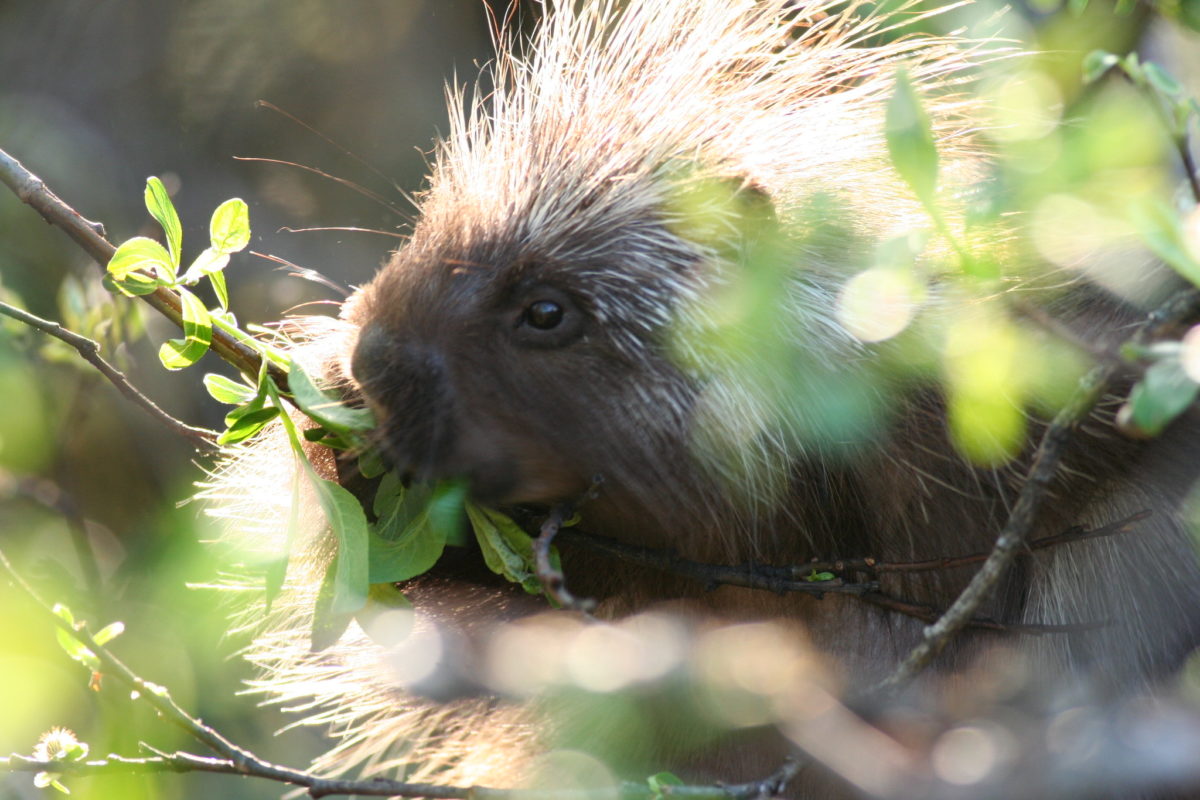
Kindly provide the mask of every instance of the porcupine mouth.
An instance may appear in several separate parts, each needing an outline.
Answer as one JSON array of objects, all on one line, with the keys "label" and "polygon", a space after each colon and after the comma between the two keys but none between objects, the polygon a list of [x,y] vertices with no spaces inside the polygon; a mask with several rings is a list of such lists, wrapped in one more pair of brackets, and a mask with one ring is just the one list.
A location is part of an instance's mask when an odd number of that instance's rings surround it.
[{"label": "porcupine mouth", "polygon": [[518,459],[480,464],[465,474],[470,497],[481,505],[494,506],[535,505],[551,505],[579,495],[587,486],[582,482],[558,471],[542,469],[540,464],[530,465]]},{"label": "porcupine mouth", "polygon": [[539,459],[524,456],[510,457],[493,455],[474,459],[464,459],[434,467],[417,468],[401,466],[398,471],[406,485],[415,481],[420,482],[460,481],[466,483],[469,498],[478,504],[491,507],[510,506],[547,506],[579,496],[587,489],[588,483]]}]

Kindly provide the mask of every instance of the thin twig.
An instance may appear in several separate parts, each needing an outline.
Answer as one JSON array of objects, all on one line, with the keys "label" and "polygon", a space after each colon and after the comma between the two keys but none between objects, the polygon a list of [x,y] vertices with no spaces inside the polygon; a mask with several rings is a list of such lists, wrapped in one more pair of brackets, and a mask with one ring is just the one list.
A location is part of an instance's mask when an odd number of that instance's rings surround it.
[{"label": "thin twig", "polygon": [[589,598],[577,598],[567,589],[563,572],[552,564],[551,557],[551,547],[554,540],[561,532],[563,522],[573,514],[573,507],[565,504],[554,507],[541,526],[539,536],[534,540],[533,545],[536,562],[537,576],[546,594],[564,608],[590,613],[596,606],[595,601]]},{"label": "thin twig", "polygon": [[39,317],[6,303],[0,302],[0,313],[25,324],[62,341],[74,348],[84,360],[93,366],[126,397],[174,432],[192,441],[203,448],[213,450],[217,449],[215,432],[201,428],[191,426],[175,418],[158,406],[133,385],[124,374],[101,356],[99,343],[66,328],[59,323]]},{"label": "thin twig", "polygon": [[[249,770],[229,759],[208,757],[184,752],[177,752],[145,758],[129,758],[111,754],[102,759],[86,761],[43,761],[16,754],[0,759],[0,771],[23,772],[43,772],[79,776],[173,772],[177,773],[198,772],[257,777],[304,787],[310,797],[317,798],[335,795],[423,798],[431,800],[585,800],[596,796],[596,790],[576,789],[500,789],[476,786],[465,787],[403,782],[380,778],[361,780],[330,779],[282,767],[260,772],[257,767]],[[691,800],[759,800],[775,796],[800,769],[800,761],[789,760],[784,767],[765,780],[726,786],[663,786],[660,795]],[[617,787],[615,796],[621,800],[652,800],[654,793],[646,783],[625,782]]]},{"label": "thin twig", "polygon": [[[812,571],[823,572],[864,572],[874,575],[890,573],[911,573],[941,571],[985,562],[991,552],[980,552],[967,555],[910,562],[886,562],[875,558],[841,559],[830,561],[815,561],[793,567],[793,571],[798,575],[806,574]],[[1064,532],[1029,542],[1027,548],[1030,552],[1057,547],[1067,544],[1128,533],[1136,524],[1150,517],[1152,512],[1143,510],[1122,519],[1094,529],[1073,528]]]},{"label": "thin twig", "polygon": [[[945,613],[934,623],[925,628],[922,638],[889,676],[872,689],[873,693],[888,694],[907,684],[932,661],[958,632],[972,621],[978,608],[990,594],[1017,555],[1023,551],[1048,487],[1057,475],[1063,452],[1073,430],[1091,411],[1106,389],[1119,366],[1113,362],[1094,367],[1081,381],[1074,394],[1046,429],[1033,455],[1027,476],[1007,521],[1003,527],[992,551],[979,570]],[[1147,342],[1164,328],[1178,322],[1197,307],[1197,293],[1191,289],[1178,293],[1148,316],[1131,339],[1134,344]]]},{"label": "thin twig", "polygon": [[[632,545],[568,528],[558,533],[563,540],[611,555],[626,561],[695,580],[709,586],[728,585],[780,593],[795,592],[820,596],[826,593],[858,595],[879,590],[878,582],[849,583],[840,578],[828,580],[808,580],[794,577],[795,566],[777,567],[765,565],[729,565],[702,563],[685,559],[671,552]],[[812,572],[811,568],[805,566],[803,572]]]},{"label": "thin twig", "polygon": [[[38,211],[47,222],[61,229],[104,269],[116,249],[105,237],[103,225],[85,219],[78,212],[55,195],[40,178],[33,174],[11,155],[0,148],[0,181],[9,187],[20,200]],[[254,350],[221,330],[213,328],[211,349],[221,358],[244,374],[255,377],[259,372],[260,357]],[[142,298],[182,330],[182,309],[180,295],[165,287],[160,287]],[[274,364],[269,364],[268,369],[279,386],[286,389],[286,374]]]},{"label": "thin twig", "polygon": [[[0,760],[0,770],[81,774],[106,774],[116,772],[201,771],[261,778],[304,787],[312,798],[336,795],[388,796],[447,800],[582,800],[593,793],[555,790],[510,790],[475,786],[463,787],[404,782],[377,778],[362,781],[330,779],[269,762],[236,744],[177,705],[165,687],[149,682],[132,671],[103,645],[98,644],[84,626],[75,627],[59,616],[16,571],[1,549],[0,568],[47,620],[87,647],[100,663],[101,671],[133,689],[165,719],[217,753],[217,759],[181,752],[170,754],[155,751],[155,758],[134,759],[111,755],[102,760],[87,762],[38,760],[16,754]],[[763,796],[764,787],[780,786],[800,768],[787,763],[780,771],[763,781],[727,786],[672,786],[663,794],[691,800],[757,800]],[[654,794],[646,783],[624,783],[618,788],[621,800],[651,800]]]},{"label": "thin twig", "polygon": [[[1029,635],[1057,635],[1090,631],[1103,628],[1110,624],[1108,621],[1097,621],[1061,624],[1017,623],[1004,623],[984,617],[973,616],[966,626],[974,630],[985,630],[1008,634]],[[868,592],[858,597],[865,602],[930,623],[934,622],[943,614],[944,610],[894,597],[881,592]]]},{"label": "thin twig", "polygon": [[[877,580],[852,582],[839,577],[825,580],[809,580],[804,577],[818,571],[846,572],[878,570],[882,572],[931,571],[987,560],[987,553],[937,561],[888,564],[869,559],[822,562],[780,567],[752,564],[732,566],[690,561],[670,552],[630,545],[572,529],[559,531],[558,538],[634,563],[697,581],[711,588],[728,585],[780,593],[801,593],[820,597],[827,593],[850,595],[876,606],[930,623],[938,619],[945,610],[895,597],[881,591]],[[1109,623],[1101,621],[1062,624],[1006,623],[983,617],[972,617],[966,625],[972,629],[1030,635],[1061,634],[1097,629]],[[1053,537],[1055,545],[1118,533],[1117,524],[1093,531],[1073,532]]]},{"label": "thin twig", "polygon": [[1191,147],[1190,137],[1185,130],[1181,135],[1174,137],[1177,150],[1180,156],[1193,197],[1196,202],[1200,202],[1200,174]]}]

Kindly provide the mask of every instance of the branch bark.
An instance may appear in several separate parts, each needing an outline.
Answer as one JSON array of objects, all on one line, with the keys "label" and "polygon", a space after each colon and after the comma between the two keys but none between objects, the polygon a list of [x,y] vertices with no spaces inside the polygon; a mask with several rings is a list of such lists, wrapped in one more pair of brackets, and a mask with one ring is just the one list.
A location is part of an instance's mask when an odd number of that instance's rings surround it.
[{"label": "branch bark", "polygon": [[[28,170],[14,157],[0,148],[0,181],[9,187],[20,200],[34,209],[49,223],[61,229],[104,269],[114,253],[116,248],[106,239],[103,225],[86,219],[52,192],[41,179]],[[235,338],[215,328],[212,337],[211,348],[218,356],[247,376],[256,377],[260,366],[260,359],[257,353]],[[178,294],[161,286],[153,293],[144,295],[143,299],[182,330],[181,300]],[[268,365],[271,375],[282,388],[286,388],[286,375],[274,365]]]},{"label": "branch bark", "polygon": [[190,440],[206,450],[217,450],[216,433],[210,430],[191,426],[170,415],[134,386],[124,374],[101,356],[99,343],[64,327],[59,323],[42,318],[0,301],[0,314],[10,317],[66,343],[76,350],[82,358],[94,367],[127,398],[174,432]]}]

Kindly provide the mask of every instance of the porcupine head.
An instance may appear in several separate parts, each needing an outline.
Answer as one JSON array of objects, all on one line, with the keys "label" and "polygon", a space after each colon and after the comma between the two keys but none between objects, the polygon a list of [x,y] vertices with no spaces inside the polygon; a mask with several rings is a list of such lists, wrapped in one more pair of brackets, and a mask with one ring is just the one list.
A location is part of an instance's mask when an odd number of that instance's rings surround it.
[{"label": "porcupine head", "polygon": [[[603,482],[583,513],[591,528],[640,544],[666,546],[682,527],[705,532],[683,548],[698,556],[746,556],[757,546],[749,532],[772,518],[790,489],[796,458],[839,458],[870,439],[871,396],[856,340],[834,316],[838,288],[883,237],[905,231],[922,214],[887,163],[883,108],[902,60],[918,83],[937,83],[963,67],[964,57],[949,45],[924,39],[871,48],[866,41],[882,21],[857,8],[829,17],[824,6],[779,2],[632,2],[619,12],[615,3],[551,4],[530,52],[518,57],[506,46],[491,72],[487,99],[450,98],[458,114],[440,145],[412,238],[346,308],[345,317],[359,329],[349,372],[378,419],[377,444],[396,468],[417,478],[465,478],[475,501],[489,505],[546,504],[581,497],[596,478]],[[964,111],[934,95],[927,101],[952,172],[968,145],[953,135]]]},{"label": "porcupine head", "polygon": [[[374,442],[388,463],[407,479],[464,479],[472,500],[482,505],[546,507],[592,494],[580,509],[587,531],[639,545],[672,548],[685,556],[729,563],[754,557],[818,555],[797,524],[796,474],[814,465],[851,462],[872,441],[874,390],[861,344],[834,312],[839,288],[883,241],[929,221],[890,165],[884,137],[884,109],[901,64],[918,88],[939,89],[955,81],[970,59],[955,42],[919,37],[878,44],[876,33],[903,18],[784,0],[589,0],[580,4],[552,0],[528,47],[500,36],[498,55],[475,94],[452,90],[450,132],[438,145],[411,238],[345,306],[342,321],[300,353],[327,363],[376,414]],[[420,730],[431,736],[433,773],[456,761],[475,765],[446,775],[485,782],[497,767],[469,743],[485,713],[505,732],[491,736],[517,746],[528,740],[525,712],[478,708],[435,711],[399,700],[371,661],[370,644],[343,640],[338,658],[307,652],[306,639],[319,568],[289,573],[291,598],[250,653],[267,674],[260,686],[282,700],[306,704],[342,735],[342,744],[322,762],[332,770],[360,760],[386,767],[385,749]],[[944,90],[923,97],[942,156],[943,192],[950,198],[971,173],[970,108]],[[620,586],[583,582],[613,614],[638,607]],[[262,447],[226,473],[226,486],[264,472]],[[316,536],[317,564],[331,547]]]}]

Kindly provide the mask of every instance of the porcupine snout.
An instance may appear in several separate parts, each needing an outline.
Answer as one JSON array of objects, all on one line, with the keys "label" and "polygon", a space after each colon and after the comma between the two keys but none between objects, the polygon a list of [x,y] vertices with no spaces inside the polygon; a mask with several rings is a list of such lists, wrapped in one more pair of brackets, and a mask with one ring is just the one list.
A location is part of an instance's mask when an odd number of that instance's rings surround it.
[{"label": "porcupine snout", "polygon": [[376,442],[389,466],[406,478],[424,481],[465,480],[472,498],[483,503],[519,502],[529,500],[526,486],[528,476],[520,442],[481,406],[469,375],[456,374],[453,345],[425,342],[407,332],[389,331],[384,325],[372,323],[362,329],[352,359],[352,374],[377,418]]}]

